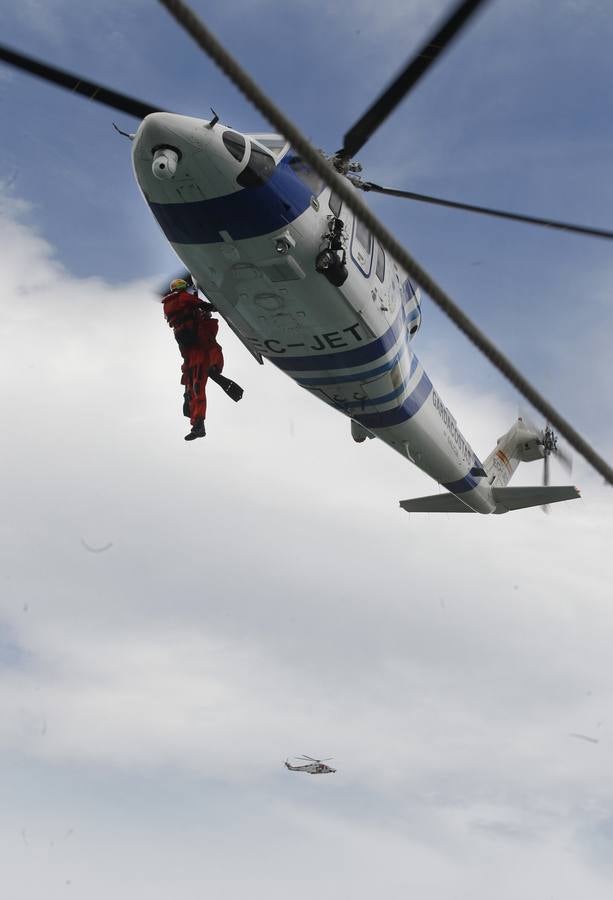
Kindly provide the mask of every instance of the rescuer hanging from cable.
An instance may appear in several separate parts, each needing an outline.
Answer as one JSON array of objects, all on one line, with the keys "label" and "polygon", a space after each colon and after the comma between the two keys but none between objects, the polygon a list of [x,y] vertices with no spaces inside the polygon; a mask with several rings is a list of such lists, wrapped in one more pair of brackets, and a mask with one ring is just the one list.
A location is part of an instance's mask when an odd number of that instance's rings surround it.
[{"label": "rescuer hanging from cable", "polygon": [[218,383],[231,399],[238,401],[243,397],[243,390],[239,385],[222,375],[224,363],[222,348],[217,342],[218,321],[210,316],[215,309],[214,305],[199,299],[196,291],[190,293],[186,279],[178,278],[170,282],[170,291],[162,300],[165,318],[174,332],[183,359],[181,384],[185,387],[183,410],[185,416],[190,418],[191,430],[184,438],[189,441],[205,436],[206,398],[206,386],[208,378]]}]

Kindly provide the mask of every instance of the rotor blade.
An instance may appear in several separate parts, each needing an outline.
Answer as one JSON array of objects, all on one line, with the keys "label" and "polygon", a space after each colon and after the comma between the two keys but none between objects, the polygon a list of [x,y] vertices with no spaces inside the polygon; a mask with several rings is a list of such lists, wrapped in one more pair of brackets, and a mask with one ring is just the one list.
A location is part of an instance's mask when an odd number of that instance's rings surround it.
[{"label": "rotor blade", "polygon": [[516,221],[537,225],[559,230],[609,239],[613,239],[613,231],[566,223],[544,218],[528,216],[496,209],[469,204],[391,188],[386,188],[372,182],[363,182],[355,181],[356,185],[364,190],[441,206]]},{"label": "rotor blade", "polygon": [[76,75],[15,51],[5,46],[0,44],[0,61],[64,88],[74,93],[79,94],[91,100],[108,106],[122,112],[140,119],[153,112],[164,111],[159,107],[155,107],[137,99],[117,92]]},{"label": "rotor blade", "polygon": [[354,157],[383,122],[449,46],[485,0],[461,0],[438,30],[421,47],[404,69],[367,111],[345,134],[343,146],[337,155],[346,159]]},{"label": "rotor blade", "polygon": [[[550,454],[547,452],[543,459],[543,486],[546,487],[549,485],[549,462]],[[545,503],[541,508],[544,513],[547,514],[549,513],[549,505]]]},{"label": "rotor blade", "polygon": [[295,757],[298,759],[303,759],[308,760],[315,763],[323,763],[331,760],[334,759],[333,757],[320,759],[313,758],[309,756],[304,755],[302,756]]}]

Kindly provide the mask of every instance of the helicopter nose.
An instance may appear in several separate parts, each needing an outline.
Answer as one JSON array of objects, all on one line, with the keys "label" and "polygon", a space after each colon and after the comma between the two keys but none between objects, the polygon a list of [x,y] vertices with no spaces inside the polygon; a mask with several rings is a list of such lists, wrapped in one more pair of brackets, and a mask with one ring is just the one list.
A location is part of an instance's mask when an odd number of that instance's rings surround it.
[{"label": "helicopter nose", "polygon": [[211,121],[167,113],[152,113],[143,120],[135,136],[132,147],[133,164],[136,178],[147,200],[154,203],[178,203],[209,199],[239,191],[240,187],[236,184],[237,162],[224,148],[222,136],[226,126],[218,125],[216,119]]}]

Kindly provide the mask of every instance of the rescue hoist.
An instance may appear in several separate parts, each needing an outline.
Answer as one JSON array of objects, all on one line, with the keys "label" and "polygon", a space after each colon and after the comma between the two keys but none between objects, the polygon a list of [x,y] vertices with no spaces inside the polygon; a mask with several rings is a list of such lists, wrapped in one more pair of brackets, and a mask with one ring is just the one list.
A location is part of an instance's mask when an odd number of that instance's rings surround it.
[{"label": "rescue hoist", "polygon": [[332,285],[339,287],[345,282],[348,276],[348,270],[346,264],[346,235],[344,231],[344,221],[331,214],[328,218],[328,230],[322,237],[322,248],[316,258],[315,265],[316,271],[324,275]]}]

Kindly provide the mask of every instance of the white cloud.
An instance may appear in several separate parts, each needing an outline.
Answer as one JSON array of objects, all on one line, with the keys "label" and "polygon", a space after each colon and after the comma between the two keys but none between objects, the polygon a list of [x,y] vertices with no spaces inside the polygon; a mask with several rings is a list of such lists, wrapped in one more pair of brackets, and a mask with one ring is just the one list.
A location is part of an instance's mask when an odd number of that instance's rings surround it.
[{"label": "white cloud", "polygon": [[[165,896],[171,883],[189,897],[202,887],[229,898],[248,885],[254,896],[365,896],[382,887],[390,894],[490,896],[492,880],[504,899],[549,888],[568,900],[587,886],[594,898],[608,897],[612,881],[600,841],[611,813],[611,708],[610,497],[584,468],[586,502],[557,507],[547,519],[536,510],[503,517],[408,517],[396,508],[399,498],[433,491],[432,482],[375,442],[354,446],[345,423],[270,367],[258,368],[229,334],[224,336],[228,371],[247,388],[239,406],[211,390],[210,434],[194,446],[183,443],[177,349],[145,282],[110,289],[102,280],[71,278],[14,202],[0,216],[2,375],[8,389],[3,401],[2,641],[0,693],[0,752],[20,785],[0,815],[4,847],[18,845],[6,864],[28,900],[44,885],[57,897],[71,878],[92,896]],[[441,377],[440,389],[478,449],[488,449],[516,413],[492,394]],[[328,780],[291,777],[280,768],[283,757],[296,753],[335,755],[340,771]],[[64,834],[76,820],[82,825],[72,849],[72,837],[42,865],[48,835]],[[64,777],[80,787],[56,797],[54,784]],[[571,731],[594,735],[599,745],[571,739]],[[106,553],[87,553],[81,539],[93,546],[113,545]]]}]

